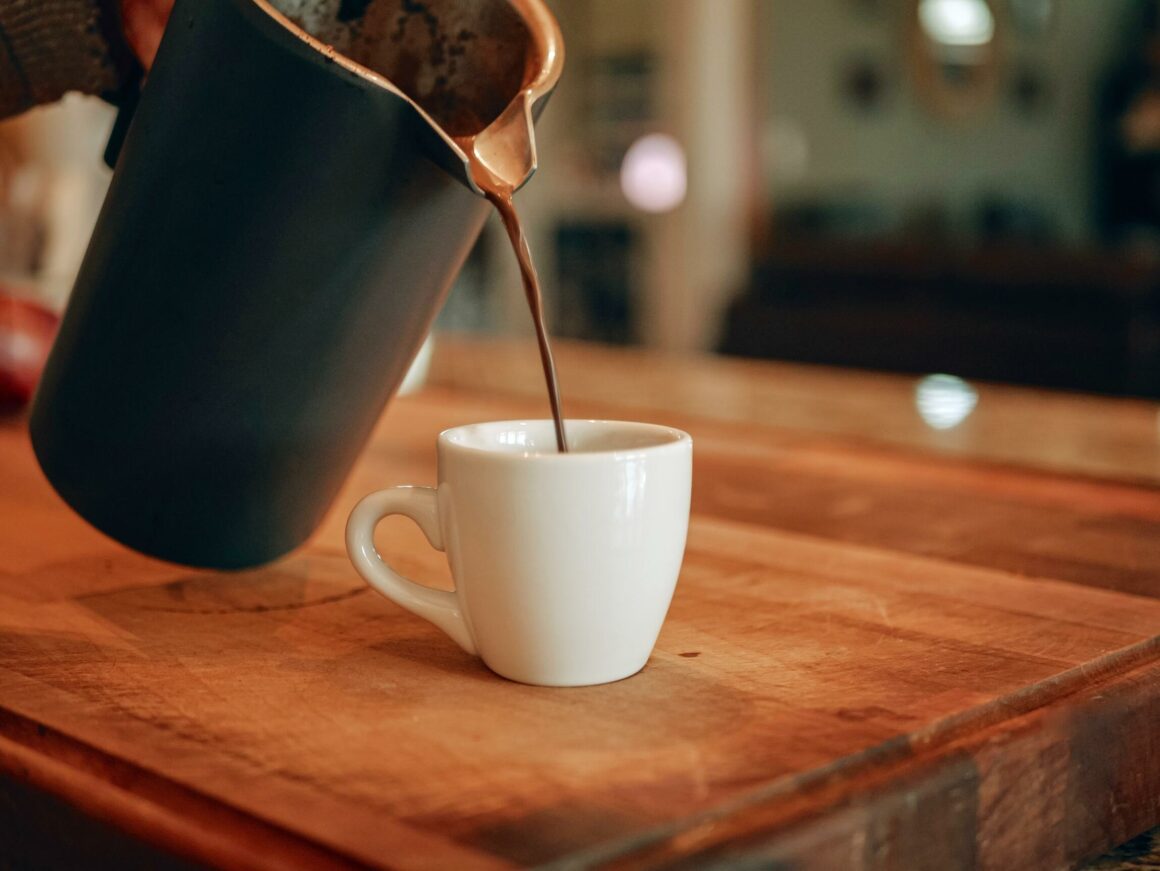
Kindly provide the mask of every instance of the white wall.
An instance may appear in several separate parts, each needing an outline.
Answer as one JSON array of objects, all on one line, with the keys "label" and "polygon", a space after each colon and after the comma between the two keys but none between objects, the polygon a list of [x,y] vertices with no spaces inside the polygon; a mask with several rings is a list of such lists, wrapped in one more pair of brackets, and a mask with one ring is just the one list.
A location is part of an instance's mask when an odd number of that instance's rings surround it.
[{"label": "white wall", "polygon": [[[990,193],[1031,201],[1049,212],[1064,238],[1082,239],[1089,233],[1093,180],[1092,140],[1097,85],[1120,46],[1125,18],[1133,0],[1058,0],[1054,24],[1046,35],[1033,40],[1018,39],[1000,22],[1005,57],[1035,64],[1050,85],[1049,103],[1035,118],[1021,117],[1009,98],[1010,77],[1006,75],[995,103],[965,123],[939,120],[920,103],[905,61],[908,0],[882,0],[880,17],[863,14],[853,0],[761,0],[761,19],[767,152],[765,174],[776,202],[787,203],[818,195],[865,194],[894,210],[939,201],[955,226],[967,224],[980,196]],[[888,84],[881,108],[869,115],[852,108],[841,92],[840,73],[846,63],[861,56],[879,60]],[[809,155],[795,180],[795,161],[784,162],[786,140],[792,146],[794,129],[804,132]],[[1002,14],[1002,0],[991,0]]]},{"label": "white wall", "polygon": [[[546,285],[548,310],[560,303],[551,287],[550,231],[561,218],[582,216],[623,221],[634,229],[638,246],[634,286],[638,337],[647,344],[668,349],[710,348],[717,342],[721,311],[747,275],[749,264],[749,221],[757,171],[755,164],[757,68],[753,55],[755,6],[763,0],[551,0],[569,46],[564,79],[538,127],[541,169],[518,196]],[[646,214],[633,208],[622,195],[617,177],[594,170],[592,132],[585,129],[584,100],[599,99],[586,76],[592,59],[634,51],[648,52],[657,58],[655,117],[643,121],[639,133],[663,132],[674,136],[687,151],[689,186],[686,202],[668,214]],[[501,290],[505,314],[502,323],[526,331],[527,315],[521,299]],[[502,271],[512,255],[496,250],[494,260]]]}]

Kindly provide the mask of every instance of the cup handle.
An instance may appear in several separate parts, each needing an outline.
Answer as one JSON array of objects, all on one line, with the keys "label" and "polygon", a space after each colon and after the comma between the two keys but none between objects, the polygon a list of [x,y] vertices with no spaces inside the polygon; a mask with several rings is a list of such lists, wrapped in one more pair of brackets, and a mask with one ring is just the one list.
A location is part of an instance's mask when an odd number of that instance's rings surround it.
[{"label": "cup handle", "polygon": [[349,555],[357,571],[370,586],[397,604],[440,628],[470,654],[477,653],[470,629],[463,615],[458,597],[455,593],[431,589],[406,578],[392,569],[381,557],[374,545],[373,534],[378,523],[388,515],[406,516],[417,524],[435,549],[444,551],[438,513],[437,490],[426,487],[401,486],[370,494],[359,502],[350,516],[346,530],[346,542]]}]

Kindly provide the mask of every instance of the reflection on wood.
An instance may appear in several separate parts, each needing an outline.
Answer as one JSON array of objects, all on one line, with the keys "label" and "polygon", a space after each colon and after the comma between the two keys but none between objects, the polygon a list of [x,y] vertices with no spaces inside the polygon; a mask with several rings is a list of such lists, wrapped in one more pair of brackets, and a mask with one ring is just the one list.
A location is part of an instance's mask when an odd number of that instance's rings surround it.
[{"label": "reflection on wood", "polygon": [[[925,424],[915,408],[916,378],[805,365],[705,356],[668,356],[631,349],[614,349],[581,344],[557,343],[561,382],[570,415],[596,407],[630,409],[640,415],[661,413],[835,435],[936,453],[1066,472],[1160,482],[1160,403],[982,384],[977,408],[964,424],[951,431],[935,431]],[[437,385],[538,398],[543,394],[537,371],[526,363],[526,343],[444,338],[432,377]]]}]

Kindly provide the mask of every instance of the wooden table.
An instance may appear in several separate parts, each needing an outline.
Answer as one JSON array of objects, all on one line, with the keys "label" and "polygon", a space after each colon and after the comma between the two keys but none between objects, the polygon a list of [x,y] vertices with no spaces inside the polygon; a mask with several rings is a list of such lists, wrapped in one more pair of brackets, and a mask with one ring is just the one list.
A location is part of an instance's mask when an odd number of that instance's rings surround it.
[{"label": "wooden table", "polygon": [[[1156,405],[985,386],[975,413],[954,430],[934,431],[914,411],[914,379],[571,346],[559,350],[566,405],[572,416],[631,417],[682,426],[696,438],[694,514],[682,580],[655,654],[643,674],[606,687],[554,691],[501,681],[432,628],[365,589],[343,555],[340,529],[359,495],[390,483],[434,481],[434,433],[464,421],[544,415],[532,346],[442,339],[429,388],[395,402],[324,527],[305,552],[258,572],[216,575],[153,562],[108,542],[67,511],[39,476],[20,420],[0,426],[0,868],[33,855],[64,868],[115,855],[124,867],[185,863],[241,868],[309,867],[498,868],[526,865],[702,868],[717,862],[775,868],[1052,868],[1077,863],[1160,822],[1160,435]],[[446,586],[447,569],[412,526],[385,522],[380,543],[412,575]]]}]

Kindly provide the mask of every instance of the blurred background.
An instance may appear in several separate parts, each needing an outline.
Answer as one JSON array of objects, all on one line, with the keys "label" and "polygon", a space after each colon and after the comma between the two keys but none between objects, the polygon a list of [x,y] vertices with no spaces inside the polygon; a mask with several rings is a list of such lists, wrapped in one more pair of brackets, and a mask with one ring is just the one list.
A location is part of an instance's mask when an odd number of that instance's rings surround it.
[{"label": "blurred background", "polygon": [[[542,272],[553,331],[561,337],[916,373],[930,373],[1119,394],[1160,397],[1160,2],[1142,0],[549,0],[564,30],[569,54],[565,76],[539,128],[540,172],[518,196]],[[58,309],[64,304],[109,177],[99,161],[113,112],[97,100],[74,98],[0,126],[0,282]],[[507,335],[531,332],[514,262],[499,225],[489,223],[440,318],[439,328]]]}]

